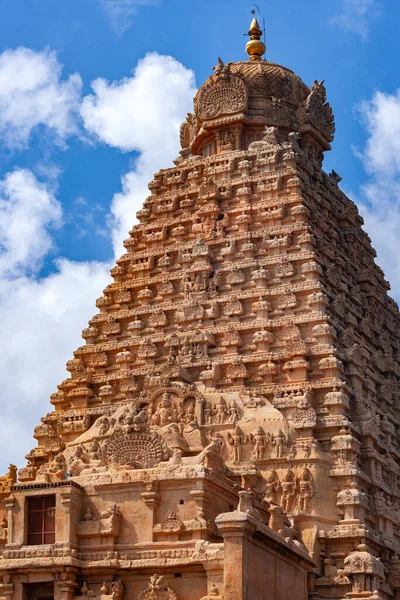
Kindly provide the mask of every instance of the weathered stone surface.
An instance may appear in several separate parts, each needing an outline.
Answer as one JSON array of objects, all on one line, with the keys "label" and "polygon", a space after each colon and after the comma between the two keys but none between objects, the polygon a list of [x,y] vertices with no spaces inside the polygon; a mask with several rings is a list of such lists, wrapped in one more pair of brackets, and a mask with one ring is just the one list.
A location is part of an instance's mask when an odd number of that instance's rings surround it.
[{"label": "weathered stone surface", "polygon": [[[125,243],[127,251],[112,271],[113,281],[97,301],[99,311],[82,333],[86,342],[66,365],[70,375],[50,398],[54,408],[34,431],[38,446],[29,453],[16,483],[16,467],[0,480],[0,597],[18,599],[41,596],[41,586],[55,585],[50,597],[71,600],[77,595],[115,599],[168,600],[230,600],[330,598],[392,598],[400,585],[399,553],[400,451],[396,434],[400,421],[400,355],[399,316],[355,207],[338,187],[339,177],[321,170],[322,157],[333,138],[334,125],[323,82],[308,88],[295,74],[281,66],[255,60],[218,65],[195,97],[195,111],[181,127],[182,150],[173,167],[156,173],[136,224]],[[28,545],[27,497],[56,496],[55,545]]]}]

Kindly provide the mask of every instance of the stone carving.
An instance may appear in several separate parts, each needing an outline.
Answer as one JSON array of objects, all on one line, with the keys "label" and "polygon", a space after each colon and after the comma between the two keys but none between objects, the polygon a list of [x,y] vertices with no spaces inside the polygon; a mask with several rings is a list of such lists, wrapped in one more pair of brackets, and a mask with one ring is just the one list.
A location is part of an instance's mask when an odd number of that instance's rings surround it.
[{"label": "stone carving", "polygon": [[219,590],[216,585],[217,584],[212,583],[208,595],[203,597],[201,600],[223,600],[223,596],[219,594]]},{"label": "stone carving", "polygon": [[282,458],[286,453],[289,442],[289,438],[287,434],[284,434],[282,430],[279,430],[277,434],[272,436],[272,443],[275,449],[276,458]]},{"label": "stone carving", "polygon": [[281,490],[281,485],[278,474],[274,469],[268,475],[266,481],[266,485],[264,495],[264,499],[271,504],[278,504],[278,494]]},{"label": "stone carving", "polygon": [[266,447],[270,439],[265,433],[262,427],[259,427],[255,434],[251,434],[250,440],[254,445],[254,449],[251,457],[255,460],[260,460],[264,459]]},{"label": "stone carving", "polygon": [[293,425],[295,429],[310,428],[315,427],[316,423],[316,415],[315,411],[311,405],[308,392],[306,392],[303,397],[299,399],[296,410],[292,413],[291,417]]},{"label": "stone carving", "polygon": [[222,396],[214,403],[206,402],[204,410],[204,416],[205,424],[209,425],[216,424],[222,424],[226,423],[235,424],[240,417],[239,410],[235,402],[228,404]]},{"label": "stone carving", "polygon": [[235,431],[232,435],[229,431],[227,434],[227,441],[231,448],[231,458],[233,462],[237,463],[241,462],[242,456],[242,448],[244,444],[248,443],[249,440],[247,434],[246,436],[237,425]]},{"label": "stone carving", "polygon": [[11,493],[12,487],[17,481],[17,468],[14,464],[10,464],[9,469],[6,475],[0,478],[0,498],[3,498],[7,496]]},{"label": "stone carving", "polygon": [[348,555],[344,561],[344,571],[349,577],[352,583],[352,589],[353,593],[372,592],[379,588],[379,581],[385,578],[383,565],[380,559],[372,555],[364,544],[360,544],[357,550]]},{"label": "stone carving", "polygon": [[160,403],[158,405],[155,413],[152,417],[152,423],[161,427],[169,425],[173,422],[177,422],[178,416],[177,410],[174,406],[171,401],[170,394],[165,392]]},{"label": "stone carving", "polygon": [[[27,456],[27,466],[0,479],[0,571],[12,581],[35,585],[35,569],[49,582],[59,570],[58,595],[74,596],[78,565],[89,583],[82,595],[122,598],[124,588],[117,578],[121,572],[135,575],[124,580],[127,596],[137,598],[144,578],[152,572],[177,575],[176,590],[189,597],[226,598],[234,593],[226,586],[240,571],[225,564],[231,531],[246,531],[246,553],[255,535],[259,549],[273,542],[276,564],[284,547],[285,569],[301,561],[300,584],[289,588],[295,600],[306,570],[314,570],[308,593],[323,598],[361,597],[391,599],[400,588],[398,563],[400,469],[399,464],[400,365],[399,314],[365,233],[356,205],[339,189],[340,176],[322,171],[322,159],[333,138],[334,124],[323,81],[308,87],[294,73],[257,55],[263,49],[258,23],[252,23],[251,60],[224,64],[221,60],[197,94],[194,108],[180,129],[182,150],[171,166],[155,174],[135,225],[124,243],[126,250],[110,273],[113,279],[97,302],[99,310],[82,333],[85,340],[67,363],[68,376],[51,397],[53,408],[34,431],[37,446]],[[25,545],[27,497],[56,495],[58,522],[55,545]],[[162,577],[154,576],[142,597],[168,599],[174,595]],[[233,591],[241,595],[242,580],[251,577],[247,567]],[[105,571],[117,581],[101,586]],[[3,586],[0,595],[11,597],[13,590]],[[112,507],[118,500],[124,518]],[[240,511],[230,510],[238,496]]]},{"label": "stone carving", "polygon": [[77,528],[77,535],[82,538],[98,536],[105,537],[117,538],[120,532],[121,520],[121,513],[118,506],[114,505],[102,514],[100,519],[95,519],[90,508],[87,509],[83,517],[83,520],[78,523]]},{"label": "stone carving", "polygon": [[268,511],[270,515],[269,527],[284,537],[291,539],[293,536],[293,532],[291,528],[291,524],[289,520],[282,510],[281,506],[274,504],[269,507]]},{"label": "stone carving", "polygon": [[85,581],[81,589],[81,595],[84,597],[89,597],[98,600],[123,600],[125,593],[125,588],[121,580],[116,580],[111,583],[111,593],[109,593],[109,586],[104,582],[100,590],[100,596],[96,596],[95,592],[89,588]]},{"label": "stone carving", "polygon": [[156,525],[153,530],[154,532],[169,533],[176,533],[182,531],[184,528],[184,523],[180,520],[175,512],[170,512],[167,517],[162,523]]},{"label": "stone carving", "polygon": [[8,538],[8,521],[6,517],[3,517],[0,521],[0,544],[3,544],[7,542]]},{"label": "stone carving", "polygon": [[299,511],[307,513],[311,512],[311,504],[312,498],[315,492],[314,487],[314,480],[312,474],[308,468],[304,468],[299,478],[299,490],[298,507]]},{"label": "stone carving", "polygon": [[195,100],[195,110],[197,117],[201,120],[206,120],[214,118],[221,115],[227,115],[239,112],[244,112],[247,107],[247,90],[245,84],[236,76],[231,73],[226,64],[226,77],[221,78],[214,74],[209,83],[202,87],[198,93]]},{"label": "stone carving", "polygon": [[332,141],[335,131],[334,118],[332,110],[328,103],[326,103],[326,92],[323,80],[319,82],[315,80],[306,102],[306,109],[310,122],[325,135],[328,141]]},{"label": "stone carving", "polygon": [[164,577],[156,574],[150,577],[150,581],[148,587],[138,595],[138,600],[177,600],[177,596],[173,590],[169,587]]},{"label": "stone carving", "polygon": [[165,442],[160,436],[153,432],[147,431],[121,431],[117,429],[111,436],[106,443],[104,453],[108,463],[126,466],[136,469],[152,468],[169,457]]},{"label": "stone carving", "polygon": [[294,507],[294,503],[295,499],[297,484],[296,477],[294,473],[291,469],[288,469],[285,474],[282,480],[281,487],[282,485],[282,492],[281,503],[282,509],[286,514],[291,513]]}]

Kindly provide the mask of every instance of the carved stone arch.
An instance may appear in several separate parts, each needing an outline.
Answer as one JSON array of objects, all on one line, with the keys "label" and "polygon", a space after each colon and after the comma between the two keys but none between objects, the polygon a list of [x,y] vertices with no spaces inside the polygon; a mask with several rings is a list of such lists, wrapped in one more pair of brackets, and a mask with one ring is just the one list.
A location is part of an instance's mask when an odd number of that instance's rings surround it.
[{"label": "carved stone arch", "polygon": [[[201,422],[202,406],[204,402],[204,398],[195,388],[172,383],[164,386],[158,386],[152,391],[147,400],[149,407],[149,412],[152,424],[163,427],[170,423],[174,423],[192,421],[196,419],[199,423]],[[165,399],[165,407],[161,406]],[[194,410],[189,406],[193,405]]]},{"label": "carved stone arch", "polygon": [[228,80],[217,80],[210,78],[206,84],[202,86],[195,100],[195,112],[200,122],[224,115],[231,115],[238,113],[246,112],[248,101],[248,91],[244,82],[238,76],[232,75]]},{"label": "carved stone arch", "polygon": [[131,467],[135,469],[141,469],[152,468],[156,466],[161,462],[167,460],[169,456],[167,446],[162,437],[155,433],[147,431],[131,432],[124,432],[120,430],[116,430],[105,444],[104,453],[108,463],[112,463]]},{"label": "carved stone arch", "polygon": [[148,397],[147,401],[149,405],[153,405],[157,398],[164,393],[169,393],[173,395],[177,395],[182,403],[190,397],[193,397],[197,401],[203,401],[204,398],[195,388],[171,383],[164,386],[160,386],[155,388]]}]

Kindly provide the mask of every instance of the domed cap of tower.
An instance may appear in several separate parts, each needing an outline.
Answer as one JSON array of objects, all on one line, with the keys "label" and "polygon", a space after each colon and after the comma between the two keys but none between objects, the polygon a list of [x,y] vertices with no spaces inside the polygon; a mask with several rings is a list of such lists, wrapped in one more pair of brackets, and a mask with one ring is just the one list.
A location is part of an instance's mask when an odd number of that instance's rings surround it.
[{"label": "domed cap of tower", "polygon": [[260,40],[261,31],[257,21],[253,20],[249,33],[251,39],[246,46],[251,60],[224,64],[220,58],[212,74],[198,90],[194,100],[194,114],[189,114],[185,123],[181,127],[181,140],[182,148],[191,150],[192,154],[210,155],[226,150],[246,149],[251,142],[260,140],[264,137],[266,127],[277,127],[277,137],[285,138],[291,132],[298,132],[309,142],[314,144],[320,153],[329,149],[335,130],[333,113],[326,99],[326,92],[323,81],[315,81],[310,88],[294,73],[289,69],[274,63],[260,59],[266,47]]}]

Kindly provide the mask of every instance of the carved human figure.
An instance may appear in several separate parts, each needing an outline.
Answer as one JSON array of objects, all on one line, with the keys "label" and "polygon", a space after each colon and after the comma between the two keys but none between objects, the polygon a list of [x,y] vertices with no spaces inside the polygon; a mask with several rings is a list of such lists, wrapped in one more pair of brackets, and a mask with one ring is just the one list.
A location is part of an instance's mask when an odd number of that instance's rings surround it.
[{"label": "carved human figure", "polygon": [[275,448],[276,456],[276,458],[283,458],[284,455],[286,451],[287,441],[288,443],[287,436],[283,433],[284,432],[280,429],[276,435],[275,435],[273,440],[273,444]]},{"label": "carved human figure", "polygon": [[196,276],[194,286],[194,291],[197,292],[205,291],[207,286],[207,276],[203,273],[198,273]]},{"label": "carved human figure", "polygon": [[183,414],[182,415],[182,421],[187,424],[191,424],[195,419],[195,406],[193,402],[189,402]]},{"label": "carved human figure", "polygon": [[94,516],[92,511],[89,506],[85,512],[83,517],[85,521],[92,521],[94,520]]},{"label": "carved human figure", "polygon": [[137,409],[137,413],[133,416],[133,423],[134,431],[140,431],[146,429],[148,426],[148,412],[146,408],[139,408],[141,409]]},{"label": "carved human figure", "polygon": [[111,597],[112,595],[112,600],[123,600],[125,592],[125,589],[123,584],[121,580],[117,580],[112,583],[112,592]]},{"label": "carved human figure", "polygon": [[240,462],[242,457],[242,446],[247,440],[247,436],[244,435],[237,425],[234,435],[228,432],[227,437],[228,442],[232,448],[231,455],[232,453],[233,462],[236,463]]},{"label": "carved human figure", "polygon": [[254,445],[253,458],[256,460],[260,460],[264,458],[264,456],[267,444],[267,437],[264,431],[260,425],[255,434],[252,435],[251,440]]},{"label": "carved human figure", "polygon": [[7,519],[4,515],[0,521],[0,543],[2,543],[7,542],[8,534],[8,521]]},{"label": "carved human figure", "polygon": [[171,398],[169,393],[165,392],[163,395],[162,399],[158,406],[155,414],[153,415],[152,420],[153,424],[158,426],[163,427],[177,421],[177,414],[172,402]]},{"label": "carved human figure", "polygon": [[291,513],[295,496],[297,484],[296,477],[294,473],[291,469],[288,469],[285,474],[281,483],[282,487],[282,493],[281,502],[282,508],[285,513]]},{"label": "carved human figure", "polygon": [[100,461],[101,459],[101,447],[98,441],[97,440],[93,440],[90,446],[89,451],[89,455],[91,460],[96,461]]},{"label": "carved human figure", "polygon": [[223,424],[226,420],[227,415],[228,411],[227,406],[225,400],[221,397],[218,402],[216,408],[216,420],[218,424]]},{"label": "carved human figure", "polygon": [[304,458],[307,459],[309,458],[311,453],[311,449],[312,449],[310,444],[309,443],[305,443],[303,446]]},{"label": "carved human figure", "polygon": [[184,296],[186,300],[190,299],[190,295],[193,288],[193,283],[189,275],[187,274],[186,274],[182,281],[182,289]]},{"label": "carved human figure", "polygon": [[298,505],[299,511],[309,513],[311,509],[311,500],[314,494],[314,480],[312,474],[308,468],[304,468],[301,475],[299,479],[299,494]]},{"label": "carved human figure", "polygon": [[204,416],[205,424],[209,425],[210,423],[211,425],[212,415],[211,413],[212,411],[210,404],[207,402],[205,405],[204,412]]},{"label": "carved human figure", "polygon": [[239,409],[234,401],[232,401],[232,402],[229,406],[229,422],[232,424],[236,424],[240,417]]},{"label": "carved human figure", "polygon": [[49,471],[51,474],[55,476],[59,479],[63,479],[66,471],[66,462],[63,454],[59,453],[61,454],[56,455],[49,467]]},{"label": "carved human figure", "polygon": [[216,277],[214,276],[210,278],[208,282],[208,293],[213,294],[217,291],[216,281]]},{"label": "carved human figure", "polygon": [[278,504],[278,494],[281,489],[281,485],[278,474],[277,474],[276,470],[272,470],[268,475],[266,482],[266,486],[264,494],[264,499],[271,504]]}]

